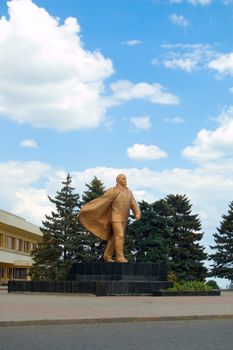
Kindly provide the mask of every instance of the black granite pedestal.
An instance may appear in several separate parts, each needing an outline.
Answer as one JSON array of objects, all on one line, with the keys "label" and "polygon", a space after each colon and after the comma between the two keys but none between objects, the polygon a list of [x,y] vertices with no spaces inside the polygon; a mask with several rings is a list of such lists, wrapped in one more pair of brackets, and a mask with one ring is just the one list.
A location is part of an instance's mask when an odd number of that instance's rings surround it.
[{"label": "black granite pedestal", "polygon": [[74,263],[71,268],[69,277],[67,281],[9,281],[8,286],[8,292],[30,292],[65,293],[94,294],[98,296],[129,295],[155,295],[155,292],[161,289],[166,289],[172,287],[172,283],[166,280],[167,272],[166,265],[162,263],[113,263],[98,262],[94,263]]},{"label": "black granite pedestal", "polygon": [[91,293],[98,295],[96,296],[115,295],[152,295],[155,291],[172,287],[172,283],[166,281],[167,272],[166,265],[162,263],[112,263],[99,262],[95,263],[74,263],[70,272],[70,280],[80,283],[89,290],[92,289]]}]

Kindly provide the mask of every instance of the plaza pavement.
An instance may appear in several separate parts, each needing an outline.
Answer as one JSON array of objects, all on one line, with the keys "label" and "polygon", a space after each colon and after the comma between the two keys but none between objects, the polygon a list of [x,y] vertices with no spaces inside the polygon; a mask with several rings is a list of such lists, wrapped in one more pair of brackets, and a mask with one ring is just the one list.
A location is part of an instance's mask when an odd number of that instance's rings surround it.
[{"label": "plaza pavement", "polygon": [[207,319],[233,318],[233,292],[221,292],[221,296],[172,297],[128,296],[97,297],[92,295],[64,294],[24,293],[8,293],[6,289],[0,288],[0,326],[21,325],[69,324],[97,322],[138,321],[164,320]]}]

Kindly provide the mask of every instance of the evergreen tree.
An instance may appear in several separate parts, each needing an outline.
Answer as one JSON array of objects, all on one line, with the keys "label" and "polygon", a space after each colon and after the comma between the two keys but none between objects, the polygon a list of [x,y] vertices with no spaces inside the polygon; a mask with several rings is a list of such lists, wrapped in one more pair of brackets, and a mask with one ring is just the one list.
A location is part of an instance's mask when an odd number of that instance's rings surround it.
[{"label": "evergreen tree", "polygon": [[[85,233],[84,235],[85,257],[85,261],[97,261],[102,259],[103,254],[106,244],[106,242],[97,237],[93,234],[85,230],[84,229]],[[104,187],[103,182],[96,177],[94,177],[90,183],[86,184],[87,190],[83,192],[82,199],[82,205],[84,205],[90,201],[95,199],[103,195],[104,193]]]},{"label": "evergreen tree", "polygon": [[217,231],[214,235],[215,246],[211,246],[211,250],[212,249],[216,251],[212,254],[208,257],[213,260],[214,264],[212,266],[211,274],[214,276],[228,279],[232,281],[233,279],[233,201],[229,205],[228,213],[222,216],[222,221],[220,222],[220,226]]},{"label": "evergreen tree", "polygon": [[164,200],[159,200],[151,204],[143,201],[139,204],[141,212],[141,220],[129,223],[126,229],[126,255],[129,260],[133,260],[139,262],[167,262],[169,255],[169,247],[168,242],[170,235],[170,227],[171,225],[169,216],[170,210],[167,204]]},{"label": "evergreen tree", "polygon": [[76,218],[78,212],[79,200],[79,195],[74,193],[74,189],[71,185],[72,180],[70,175],[68,174],[65,181],[61,183],[65,186],[59,191],[58,190],[54,199],[49,196],[48,197],[51,203],[55,205],[57,211],[52,211],[50,215],[46,215],[41,228],[43,235],[42,243],[40,242],[37,248],[32,251],[32,255],[34,262],[31,272],[32,277],[36,279],[46,279],[57,280],[66,278],[72,264],[74,260],[83,262],[84,256],[82,241],[82,230]]},{"label": "evergreen tree", "polygon": [[197,279],[202,280],[206,277],[207,271],[206,267],[204,265],[204,261],[207,257],[207,255],[204,251],[204,247],[197,243],[202,239],[203,235],[201,231],[201,222],[197,215],[192,215],[192,206],[188,198],[184,195],[176,195],[170,194],[165,199],[171,210],[172,228],[172,235],[169,243],[170,257],[170,270],[176,273],[177,277],[180,279]]},{"label": "evergreen tree", "polygon": [[90,183],[91,184],[85,184],[85,185],[87,188],[87,190],[83,192],[81,205],[83,205],[89,202],[90,201],[95,199],[103,195],[104,191],[105,191],[103,182],[100,180],[95,176]]}]

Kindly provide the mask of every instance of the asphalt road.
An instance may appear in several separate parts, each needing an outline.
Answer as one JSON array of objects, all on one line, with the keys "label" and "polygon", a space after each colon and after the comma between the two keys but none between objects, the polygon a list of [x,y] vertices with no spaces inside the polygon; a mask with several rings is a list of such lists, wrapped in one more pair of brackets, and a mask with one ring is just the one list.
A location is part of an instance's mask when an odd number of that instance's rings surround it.
[{"label": "asphalt road", "polygon": [[145,350],[217,350],[233,350],[233,319],[230,320],[205,320],[183,321],[176,321],[134,322],[135,323],[125,322],[67,325],[32,326],[0,327],[0,350],[132,350],[140,349]]}]

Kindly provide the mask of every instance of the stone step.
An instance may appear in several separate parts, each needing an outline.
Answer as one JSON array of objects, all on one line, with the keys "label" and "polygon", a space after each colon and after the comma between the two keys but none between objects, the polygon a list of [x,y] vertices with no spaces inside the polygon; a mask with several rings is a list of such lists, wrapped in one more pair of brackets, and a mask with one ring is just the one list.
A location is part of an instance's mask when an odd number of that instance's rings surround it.
[{"label": "stone step", "polygon": [[161,289],[171,288],[173,284],[171,282],[163,281],[156,281],[154,282],[148,281],[103,281],[97,281],[96,284],[96,288],[95,292],[96,296],[118,296],[122,295],[123,296],[127,296],[154,295],[155,291],[159,291]]},{"label": "stone step", "polygon": [[87,294],[85,293],[95,294],[98,296],[123,295],[152,295],[155,291],[172,287],[172,283],[165,281],[98,281],[92,280],[94,281],[9,281],[8,286],[8,292],[24,292],[47,293],[70,293]]}]

